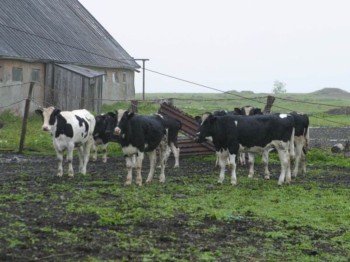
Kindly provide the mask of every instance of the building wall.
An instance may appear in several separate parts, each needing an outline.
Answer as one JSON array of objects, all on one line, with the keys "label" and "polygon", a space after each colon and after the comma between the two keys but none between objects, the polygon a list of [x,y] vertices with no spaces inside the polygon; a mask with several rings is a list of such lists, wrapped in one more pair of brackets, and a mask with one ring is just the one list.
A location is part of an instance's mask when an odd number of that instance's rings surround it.
[{"label": "building wall", "polygon": [[[40,63],[32,63],[14,60],[8,60],[0,59],[0,112],[7,110],[10,110],[19,115],[23,115],[24,111],[25,104],[25,100],[28,96],[30,82],[32,81],[32,70],[38,70],[38,81],[35,81],[32,97],[32,101],[40,103],[43,101],[44,91],[44,65]],[[18,68],[22,68],[22,81],[13,81],[13,67]],[[37,108],[38,104],[31,102],[30,108],[32,112]]]},{"label": "building wall", "polygon": [[[48,106],[45,102],[45,90],[44,85],[49,86],[53,84],[49,82],[45,82],[45,63],[33,63],[14,60],[0,59],[0,113],[6,110],[10,110],[19,115],[24,115],[25,100],[28,96],[29,89],[29,85],[32,80],[32,69],[39,70],[39,81],[35,82],[32,99],[33,101],[30,106],[30,111],[32,112],[39,106]],[[97,71],[101,71],[106,73],[103,81],[102,98],[102,104],[111,104],[118,100],[131,100],[135,98],[134,71],[125,69],[110,69],[91,67],[93,69]],[[23,76],[22,81],[13,81],[12,78],[13,67],[22,68]]]},{"label": "building wall", "polygon": [[106,74],[103,81],[103,85],[102,104],[110,104],[115,102],[115,100],[130,100],[135,98],[134,72],[134,71],[122,69],[108,69],[104,70]]}]

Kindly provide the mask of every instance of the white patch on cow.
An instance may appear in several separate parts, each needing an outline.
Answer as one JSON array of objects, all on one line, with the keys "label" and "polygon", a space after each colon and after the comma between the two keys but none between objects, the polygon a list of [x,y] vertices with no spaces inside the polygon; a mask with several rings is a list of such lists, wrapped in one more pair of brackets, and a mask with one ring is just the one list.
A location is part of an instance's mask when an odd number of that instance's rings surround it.
[{"label": "white patch on cow", "polygon": [[118,116],[118,120],[117,118],[118,121],[119,123],[122,117],[126,111],[127,110],[122,109],[118,109],[117,112]]},{"label": "white patch on cow", "polygon": [[236,119],[235,124],[237,127],[238,125],[238,121]]},{"label": "white patch on cow", "polygon": [[201,125],[203,125],[204,121],[209,117],[209,114],[206,113],[202,115],[202,121]]},{"label": "white patch on cow", "polygon": [[131,145],[129,145],[127,146],[122,148],[123,153],[126,155],[130,156],[139,152],[139,150],[135,147]]},{"label": "white patch on cow", "polygon": [[244,112],[246,116],[250,115],[250,113],[253,108],[254,107],[248,106],[246,106],[242,109],[244,109]]},{"label": "white patch on cow", "polygon": [[288,114],[279,114],[279,117],[283,119],[283,118],[287,118],[288,116]]},{"label": "white patch on cow", "polygon": [[51,106],[52,107],[44,108],[42,109],[43,115],[43,121],[42,130],[44,131],[48,131],[52,133],[52,127],[53,126],[49,125],[49,120],[51,115],[55,109],[55,108]]},{"label": "white patch on cow", "polygon": [[209,136],[204,138],[207,138],[205,139],[212,142],[213,141],[213,137],[211,136]]}]

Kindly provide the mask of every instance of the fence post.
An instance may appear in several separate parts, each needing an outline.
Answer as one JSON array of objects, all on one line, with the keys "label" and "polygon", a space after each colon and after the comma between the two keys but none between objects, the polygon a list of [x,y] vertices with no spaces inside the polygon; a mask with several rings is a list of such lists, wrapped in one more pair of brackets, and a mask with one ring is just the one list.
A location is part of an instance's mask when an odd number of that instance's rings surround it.
[{"label": "fence post", "polygon": [[139,112],[138,111],[138,100],[131,100],[131,111],[135,113]]},{"label": "fence post", "polygon": [[30,82],[29,92],[28,94],[28,98],[26,99],[25,108],[22,124],[22,129],[19,148],[19,153],[21,154],[23,151],[25,138],[27,126],[28,117],[29,113],[30,105],[32,94],[33,89],[34,85],[34,82]]},{"label": "fence post", "polygon": [[264,114],[269,114],[271,113],[271,109],[275,100],[275,97],[270,95],[267,97],[267,101],[265,107],[263,111]]}]

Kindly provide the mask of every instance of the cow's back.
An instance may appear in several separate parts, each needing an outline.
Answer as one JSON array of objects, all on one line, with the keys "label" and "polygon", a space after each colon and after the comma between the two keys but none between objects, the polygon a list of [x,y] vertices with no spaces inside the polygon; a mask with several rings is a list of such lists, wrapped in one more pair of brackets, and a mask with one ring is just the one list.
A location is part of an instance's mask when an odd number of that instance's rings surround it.
[{"label": "cow's back", "polygon": [[247,147],[258,146],[264,147],[272,141],[275,140],[281,140],[285,142],[290,140],[293,129],[294,123],[294,119],[289,115],[278,116],[276,115],[254,115],[249,117],[237,117],[237,123],[238,135],[240,144]]},{"label": "cow's back", "polygon": [[[72,128],[73,132],[73,136],[71,138],[76,142],[84,142],[91,138],[94,130],[96,121],[93,115],[88,111],[84,109],[78,109],[80,110],[67,111],[63,111],[59,114],[64,118],[60,121],[58,120],[57,127],[57,131],[63,128],[66,130]],[[61,126],[66,124],[66,127]]]}]

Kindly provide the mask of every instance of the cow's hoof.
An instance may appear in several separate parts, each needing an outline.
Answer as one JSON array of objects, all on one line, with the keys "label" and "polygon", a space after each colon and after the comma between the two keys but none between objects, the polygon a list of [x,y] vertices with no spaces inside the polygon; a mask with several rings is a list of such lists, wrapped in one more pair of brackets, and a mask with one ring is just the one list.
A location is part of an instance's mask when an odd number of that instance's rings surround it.
[{"label": "cow's hoof", "polygon": [[128,181],[123,184],[126,186],[130,186],[131,185],[131,181]]},{"label": "cow's hoof", "polygon": [[237,184],[237,182],[233,181],[231,181],[231,185],[234,186],[238,185]]},{"label": "cow's hoof", "polygon": [[265,181],[266,180],[270,180],[270,176],[264,176]]},{"label": "cow's hoof", "polygon": [[253,176],[254,175],[250,174],[249,173],[248,178],[253,178]]}]

